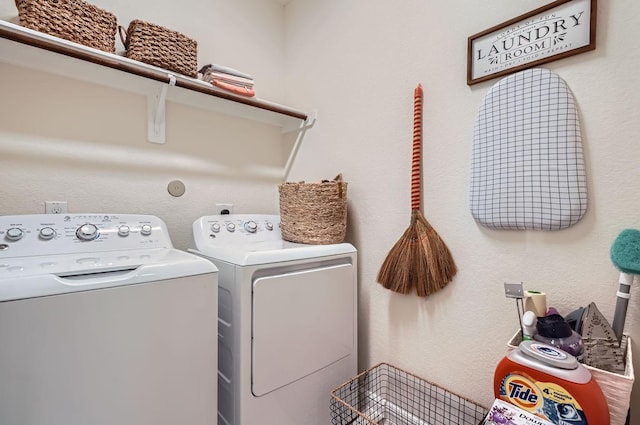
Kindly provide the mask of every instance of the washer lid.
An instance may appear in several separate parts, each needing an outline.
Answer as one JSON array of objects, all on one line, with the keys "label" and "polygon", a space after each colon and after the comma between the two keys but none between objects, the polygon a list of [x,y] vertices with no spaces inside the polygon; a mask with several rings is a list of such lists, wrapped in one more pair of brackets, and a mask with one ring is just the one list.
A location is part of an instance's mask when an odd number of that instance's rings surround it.
[{"label": "washer lid", "polygon": [[197,256],[175,249],[160,249],[126,250],[115,252],[97,252],[91,253],[21,257],[0,259],[0,302],[37,297],[145,283],[217,272],[217,268],[209,261]]}]

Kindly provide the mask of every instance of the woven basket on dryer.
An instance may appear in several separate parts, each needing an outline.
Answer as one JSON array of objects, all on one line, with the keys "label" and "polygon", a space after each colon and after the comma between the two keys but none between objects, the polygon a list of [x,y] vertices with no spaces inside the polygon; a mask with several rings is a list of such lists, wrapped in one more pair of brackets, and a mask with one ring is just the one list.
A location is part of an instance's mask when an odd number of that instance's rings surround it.
[{"label": "woven basket on dryer", "polygon": [[279,186],[279,192],[281,231],[283,239],[293,242],[312,244],[330,244],[343,242],[346,235],[347,209],[347,183],[342,180],[342,175],[338,175],[333,181],[325,180],[319,183],[287,182]]},{"label": "woven basket on dryer", "polygon": [[81,0],[14,0],[18,10],[19,22],[21,26],[90,47],[111,53],[115,53],[115,37],[117,26],[116,15]]},{"label": "woven basket on dryer", "polygon": [[132,20],[125,34],[123,34],[124,28],[119,26],[120,36],[126,50],[126,57],[155,66],[192,77],[197,77],[197,42],[190,38],[176,31],[168,29],[158,25],[139,20]]}]

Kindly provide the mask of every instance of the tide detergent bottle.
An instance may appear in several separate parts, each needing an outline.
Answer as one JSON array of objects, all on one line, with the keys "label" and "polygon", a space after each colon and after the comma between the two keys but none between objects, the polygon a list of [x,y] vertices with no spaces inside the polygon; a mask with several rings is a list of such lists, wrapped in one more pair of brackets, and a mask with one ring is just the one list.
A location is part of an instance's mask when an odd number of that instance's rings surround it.
[{"label": "tide detergent bottle", "polygon": [[494,394],[497,399],[503,400],[558,425],[610,425],[609,411],[606,399],[600,387],[587,368],[580,364],[575,357],[553,346],[534,341],[523,341],[519,346],[500,361],[496,368],[494,378]]}]

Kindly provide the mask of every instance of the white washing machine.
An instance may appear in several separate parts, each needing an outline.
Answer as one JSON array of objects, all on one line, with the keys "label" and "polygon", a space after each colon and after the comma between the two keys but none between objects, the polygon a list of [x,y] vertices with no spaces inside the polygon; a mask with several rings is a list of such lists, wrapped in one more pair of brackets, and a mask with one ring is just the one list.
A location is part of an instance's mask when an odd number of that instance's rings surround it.
[{"label": "white washing machine", "polygon": [[165,225],[159,218],[145,215],[72,214],[68,215],[38,215],[0,216],[0,424],[7,425],[162,425],[209,425],[217,423],[217,270],[213,264],[197,256],[174,249]]},{"label": "white washing machine", "polygon": [[295,244],[281,240],[278,215],[241,215],[204,216],[193,224],[195,252],[211,260],[219,270],[219,292],[218,425],[326,425],[330,423],[329,406],[330,391],[357,374],[357,277],[356,250],[351,244],[317,245]]}]

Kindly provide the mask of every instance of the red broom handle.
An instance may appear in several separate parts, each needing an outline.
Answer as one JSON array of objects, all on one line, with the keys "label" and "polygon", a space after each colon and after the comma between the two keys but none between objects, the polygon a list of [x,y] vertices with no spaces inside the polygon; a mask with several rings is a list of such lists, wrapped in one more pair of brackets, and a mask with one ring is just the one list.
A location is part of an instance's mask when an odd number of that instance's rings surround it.
[{"label": "red broom handle", "polygon": [[422,104],[423,92],[421,84],[418,84],[414,91],[414,112],[413,135],[412,163],[411,178],[411,210],[420,210],[421,186],[421,153],[422,131]]}]

